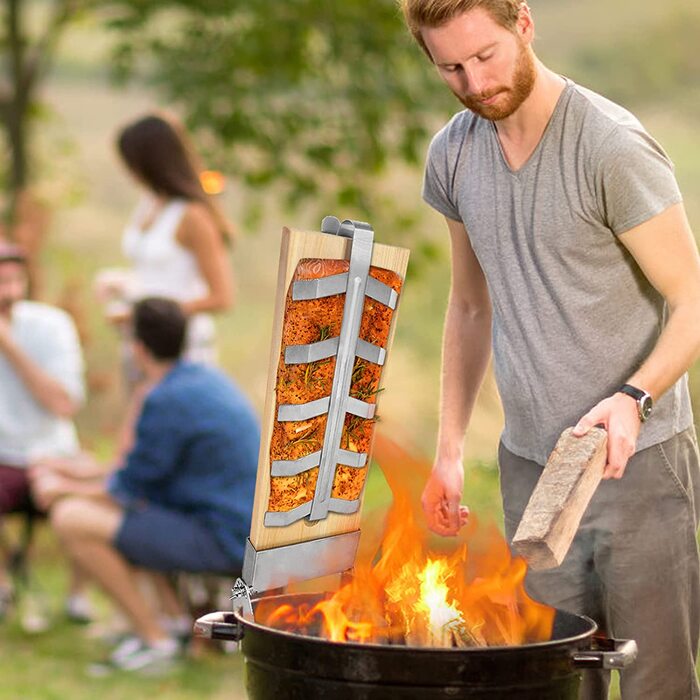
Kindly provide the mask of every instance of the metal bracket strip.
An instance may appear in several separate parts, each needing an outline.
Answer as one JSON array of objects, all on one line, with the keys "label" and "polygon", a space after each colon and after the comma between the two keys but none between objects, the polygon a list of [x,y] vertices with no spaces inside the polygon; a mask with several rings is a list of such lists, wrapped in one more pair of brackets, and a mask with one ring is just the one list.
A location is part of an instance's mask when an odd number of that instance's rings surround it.
[{"label": "metal bracket strip", "polygon": [[328,510],[332,512],[344,514],[350,514],[356,512],[360,505],[360,499],[353,500],[349,500],[337,498],[330,498]]},{"label": "metal bracket strip", "polygon": [[[325,340],[303,345],[290,345],[285,348],[285,363],[289,365],[308,363],[330,358],[337,354],[339,343],[339,336]],[[356,356],[380,366],[384,364],[386,356],[386,349],[358,338],[356,350]]]},{"label": "metal bracket strip", "polygon": [[318,299],[345,293],[348,282],[348,272],[314,279],[295,281],[292,288],[292,301],[311,300]]},{"label": "metal bracket strip", "polygon": [[293,460],[276,460],[271,462],[271,476],[275,477],[284,476],[293,476],[308,470],[319,465],[321,457],[321,451],[319,450],[303,457]]},{"label": "metal bracket strip", "polygon": [[373,344],[358,338],[356,350],[355,349],[356,356],[383,367],[386,359],[386,350],[382,347]]},{"label": "metal bracket strip", "polygon": [[309,515],[311,511],[312,502],[309,501],[288,511],[267,511],[264,516],[263,524],[267,527],[284,527],[293,523]]},{"label": "metal bracket strip", "polygon": [[394,310],[398,301],[398,296],[397,292],[387,285],[370,276],[367,282],[366,296]]},{"label": "metal bracket strip", "polygon": [[339,342],[339,337],[329,338],[329,339],[308,344],[300,345],[290,345],[285,348],[285,356],[284,360],[287,365],[291,365],[314,362],[332,357],[337,353]]},{"label": "metal bracket strip", "polygon": [[279,422],[300,421],[308,420],[327,413],[330,403],[330,397],[325,397],[302,404],[279,404],[277,418]]},{"label": "metal bracket strip", "polygon": [[[281,422],[296,422],[308,420],[326,413],[330,413],[333,409],[333,393],[328,397],[326,397],[302,404],[281,404],[278,408],[278,414],[277,419]],[[348,412],[359,417],[367,419],[374,417],[376,409],[376,404],[365,402],[346,395],[347,400],[344,412]]]},{"label": "metal bracket strip", "polygon": [[[276,460],[271,463],[271,475],[274,477],[283,477],[294,476],[319,465],[321,460],[321,450],[315,452],[295,460]],[[337,454],[338,456],[338,464],[350,467],[361,468],[365,466],[367,462],[367,453],[354,452],[349,450],[339,449]]]},{"label": "metal bracket strip", "polygon": [[[263,522],[266,527],[285,527],[301,519],[310,515],[312,508],[312,500],[288,511],[266,511]],[[351,500],[336,498],[330,498],[328,501],[328,511],[343,514],[350,514],[354,513],[358,510],[360,503],[360,499]]]},{"label": "metal bracket strip", "polygon": [[360,530],[351,532],[263,550],[256,550],[248,538],[246,545],[242,575],[243,581],[247,584],[249,593],[259,593],[298,581],[302,581],[342,572],[353,568],[360,536]]},{"label": "metal bracket strip", "polygon": [[[318,299],[345,293],[348,286],[349,273],[340,273],[340,274],[328,276],[321,278],[306,280],[299,280],[292,285],[292,301],[311,300]],[[398,300],[398,294],[392,288],[373,277],[369,276],[367,282],[365,295],[394,310]]]}]

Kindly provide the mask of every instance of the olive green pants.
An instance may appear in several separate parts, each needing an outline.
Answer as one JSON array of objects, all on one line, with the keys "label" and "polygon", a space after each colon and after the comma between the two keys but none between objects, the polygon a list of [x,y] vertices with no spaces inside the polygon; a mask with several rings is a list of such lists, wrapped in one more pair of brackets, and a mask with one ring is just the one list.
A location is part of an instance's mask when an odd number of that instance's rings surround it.
[{"label": "olive green pants", "polygon": [[[622,700],[699,700],[700,694],[695,669],[700,629],[700,570],[696,535],[700,505],[700,469],[695,431],[691,428],[660,444],[648,448],[632,456],[622,479],[603,481],[592,498],[570,550],[560,567],[544,572],[528,572],[526,583],[532,597],[555,607],[593,618],[609,637],[636,640],[640,652],[635,662],[620,674]],[[541,472],[542,466],[512,454],[501,444],[498,452],[506,534],[510,542]],[[581,700],[600,700],[608,697],[609,671],[585,671],[580,696]]]}]

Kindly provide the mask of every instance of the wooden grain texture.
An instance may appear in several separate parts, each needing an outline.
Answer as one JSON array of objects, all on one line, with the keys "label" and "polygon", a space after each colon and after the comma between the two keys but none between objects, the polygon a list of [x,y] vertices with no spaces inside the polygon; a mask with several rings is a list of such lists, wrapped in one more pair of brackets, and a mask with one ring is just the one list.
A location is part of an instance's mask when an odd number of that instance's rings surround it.
[{"label": "wooden grain texture", "polygon": [[556,567],[560,565],[569,549],[588,504],[602,477],[607,457],[607,433],[603,429],[593,428],[583,437],[575,437],[572,433],[573,428],[567,428],[560,437],[530,498],[512,543],[516,553],[524,557],[531,568],[536,570]]},{"label": "wooden grain texture", "polygon": [[[285,227],[282,232],[274,315],[263,417],[255,496],[250,535],[251,542],[256,551],[353,531],[359,528],[361,509],[350,515],[331,513],[324,520],[313,522],[303,519],[285,527],[265,527],[263,521],[268,505],[270,486],[270,447],[276,407],[276,379],[281,346],[285,304],[287,292],[299,261],[304,258],[350,259],[351,241],[347,238],[314,232],[307,232],[289,229]],[[408,249],[374,243],[371,265],[394,271],[405,280],[409,254]],[[391,349],[400,300],[393,314],[391,330],[386,348],[388,362],[391,355]],[[386,363],[382,375],[386,370]]]}]

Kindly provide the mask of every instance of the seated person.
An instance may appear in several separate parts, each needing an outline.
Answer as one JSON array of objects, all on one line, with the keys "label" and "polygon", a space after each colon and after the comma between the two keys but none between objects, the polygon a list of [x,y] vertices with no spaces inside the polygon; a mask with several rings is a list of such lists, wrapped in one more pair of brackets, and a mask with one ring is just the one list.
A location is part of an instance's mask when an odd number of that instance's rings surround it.
[{"label": "seated person", "polygon": [[[64,311],[46,304],[26,300],[28,281],[27,257],[22,249],[10,243],[0,242],[0,394],[0,516],[4,513],[32,510],[27,467],[30,461],[39,457],[75,455],[78,451],[78,441],[72,418],[83,402],[84,393],[82,352],[75,327],[70,317]],[[75,571],[71,585],[73,597],[67,600],[67,610],[77,617],[84,617],[87,613],[85,599],[81,598],[79,576]],[[12,598],[10,578],[4,566],[0,564],[0,618]]]},{"label": "seated person", "polygon": [[111,654],[107,666],[127,670],[152,669],[175,658],[179,650],[138,587],[133,567],[162,572],[208,572],[235,575],[240,573],[252,508],[259,441],[259,424],[250,405],[239,389],[218,369],[181,360],[187,322],[179,305],[167,299],[148,298],[135,303],[132,320],[134,358],[150,385],[136,425],[135,443],[121,466],[109,475],[90,478],[84,464],[79,465],[77,477],[71,476],[65,464],[38,468],[33,476],[38,500],[51,505],[51,521],[68,554],[97,581],[130,619],[138,638],[127,640]]}]

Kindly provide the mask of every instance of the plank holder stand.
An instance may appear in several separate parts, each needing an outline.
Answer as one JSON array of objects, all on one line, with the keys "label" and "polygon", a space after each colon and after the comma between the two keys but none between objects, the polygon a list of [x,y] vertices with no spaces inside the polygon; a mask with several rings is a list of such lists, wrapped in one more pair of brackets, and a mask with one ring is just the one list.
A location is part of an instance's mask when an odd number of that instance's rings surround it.
[{"label": "plank holder stand", "polygon": [[[374,231],[368,223],[327,216],[322,220],[321,233],[352,239],[348,272],[315,279],[294,281],[292,288],[292,301],[312,300],[345,293],[345,299],[340,335],[305,345],[291,345],[284,348],[285,364],[301,364],[336,357],[336,364],[330,396],[302,404],[281,404],[277,410],[277,420],[281,422],[306,420],[328,413],[322,449],[298,459],[271,461],[271,477],[294,476],[317,466],[319,470],[313,499],[289,511],[264,513],[265,527],[284,527],[303,519],[313,522],[325,519],[329,513],[352,514],[360,508],[360,499],[350,500],[331,497],[336,464],[360,469],[368,467],[368,455],[340,448],[345,417],[347,413],[366,419],[374,418],[376,405],[350,396],[353,368],[356,357],[383,367],[386,359],[386,349],[359,339],[365,296],[394,310],[398,302],[398,292],[369,275],[374,243]],[[233,608],[245,617],[252,616],[251,596],[289,583],[348,571],[353,568],[361,531],[348,532],[258,551],[247,539],[242,575],[234,584],[232,599]]]}]

